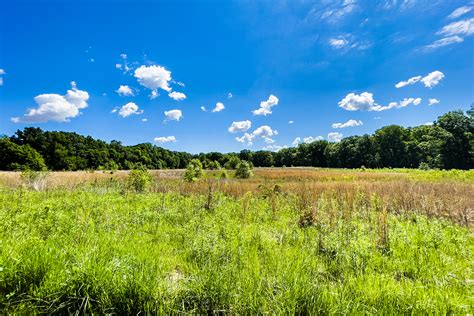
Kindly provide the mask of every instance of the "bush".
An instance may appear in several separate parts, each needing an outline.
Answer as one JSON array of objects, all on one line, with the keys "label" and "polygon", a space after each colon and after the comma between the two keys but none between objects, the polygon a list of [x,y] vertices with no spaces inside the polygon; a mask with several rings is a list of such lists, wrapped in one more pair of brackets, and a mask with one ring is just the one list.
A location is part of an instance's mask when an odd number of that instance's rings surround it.
[{"label": "bush", "polygon": [[250,164],[246,161],[241,161],[237,167],[236,174],[235,172],[235,177],[238,178],[244,179],[245,178],[249,178],[253,176],[252,168]]},{"label": "bush", "polygon": [[207,163],[206,168],[206,169],[213,170],[219,170],[221,167],[218,161],[211,161]]},{"label": "bush", "polygon": [[224,168],[228,170],[237,169],[238,165],[242,162],[241,161],[238,157],[235,156],[232,156],[224,165]]},{"label": "bush", "polygon": [[127,178],[128,186],[137,192],[145,192],[149,187],[152,181],[151,175],[150,175],[146,169],[133,169],[135,170],[131,170]]},{"label": "bush", "polygon": [[220,176],[219,174],[220,179],[227,179],[228,177],[227,171],[224,169],[222,171],[221,169]]},{"label": "bush", "polygon": [[184,174],[184,177],[185,181],[189,182],[193,182],[202,177],[203,175],[203,169],[201,161],[198,159],[192,159],[188,164],[186,170]]}]

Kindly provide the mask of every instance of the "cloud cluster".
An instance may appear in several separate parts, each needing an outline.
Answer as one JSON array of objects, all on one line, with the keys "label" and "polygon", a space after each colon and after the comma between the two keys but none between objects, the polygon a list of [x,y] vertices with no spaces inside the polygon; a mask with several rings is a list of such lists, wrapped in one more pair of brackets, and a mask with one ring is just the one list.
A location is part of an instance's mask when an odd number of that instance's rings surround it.
[{"label": "cloud cluster", "polygon": [[182,111],[177,109],[173,109],[175,110],[166,111],[164,112],[166,119],[166,121],[173,121],[171,120],[179,121],[182,117]]},{"label": "cloud cluster", "polygon": [[328,133],[328,137],[327,135],[328,141],[333,142],[340,142],[342,140],[343,136],[341,133],[335,132],[330,132],[332,133]]},{"label": "cloud cluster", "polygon": [[34,99],[37,105],[37,108],[28,109],[26,114],[21,117],[14,117],[10,120],[15,123],[23,122],[34,123],[40,123],[49,121],[66,122],[80,114],[80,110],[85,108],[88,106],[87,101],[89,98],[88,92],[77,89],[77,86],[75,82],[71,82],[71,89],[67,91],[66,95],[52,94],[42,94],[35,97]]},{"label": "cloud cluster", "polygon": [[[428,45],[424,46],[425,50],[431,50],[453,44],[463,42],[465,37],[470,36],[474,34],[474,18],[467,19],[456,21],[446,25],[442,28],[435,34],[441,36],[441,38]],[[457,18],[471,11],[473,7],[471,6],[463,6],[453,11],[447,18],[453,19]]]},{"label": "cloud cluster", "polygon": [[184,93],[178,92],[172,91],[174,92],[169,93],[168,96],[174,100],[179,101],[186,99],[186,95]]},{"label": "cloud cluster", "polygon": [[429,104],[430,106],[433,105],[440,103],[440,101],[438,99],[434,98],[430,98],[428,102],[428,106]]},{"label": "cloud cluster", "polygon": [[238,141],[245,144],[249,146],[252,146],[253,142],[256,138],[260,138],[264,140],[265,143],[270,144],[274,142],[274,141],[271,137],[275,135],[278,135],[278,132],[267,125],[263,125],[254,130],[252,133],[245,133],[243,136],[234,138]]},{"label": "cloud cluster", "polygon": [[453,11],[448,17],[450,19],[456,19],[467,13],[468,13],[474,8],[471,6],[461,6]]},{"label": "cloud cluster", "polygon": [[132,89],[127,85],[120,85],[118,89],[115,91],[118,95],[123,96],[134,96],[134,93]]},{"label": "cloud cluster", "polygon": [[[139,107],[133,102],[129,102],[121,107],[118,111],[118,115],[122,116],[124,118],[133,115],[138,115],[143,113],[143,110],[139,110]],[[116,110],[112,111],[115,112],[116,112]]]},{"label": "cloud cluster", "polygon": [[262,115],[266,116],[267,115],[272,114],[272,107],[278,104],[279,100],[276,96],[272,95],[270,95],[267,101],[262,101],[259,108],[251,112],[255,115]]},{"label": "cloud cluster", "polygon": [[219,102],[217,102],[213,110],[211,111],[214,112],[219,112],[225,109],[225,107],[223,103]]},{"label": "cloud cluster", "polygon": [[322,140],[325,138],[321,136],[312,137],[314,136],[309,136],[307,137],[302,138],[300,137],[296,137],[292,143],[293,146],[297,146],[298,144],[305,143],[311,143],[315,141]]},{"label": "cloud cluster", "polygon": [[412,77],[405,81],[398,82],[395,86],[396,88],[400,88],[420,82],[424,84],[425,87],[430,88],[434,87],[435,86],[445,77],[443,73],[437,70],[436,70],[423,77],[424,76],[418,76]]},{"label": "cloud cluster", "polygon": [[172,79],[171,72],[167,70],[163,67],[154,65],[150,66],[145,66],[143,65],[136,69],[134,73],[134,77],[137,78],[139,84],[151,90],[152,90],[152,96],[157,96],[157,90],[160,89],[170,92],[171,88],[169,85]]},{"label": "cloud cluster", "polygon": [[360,120],[355,120],[351,119],[344,123],[334,123],[332,124],[332,128],[343,128],[357,126],[363,125],[363,122]]},{"label": "cloud cluster", "polygon": [[229,132],[232,133],[244,132],[251,128],[251,121],[247,120],[243,121],[234,121],[228,129]]},{"label": "cloud cluster", "polygon": [[154,138],[154,142],[162,144],[165,143],[176,142],[176,137],[174,136],[167,136],[165,137],[158,137]]},{"label": "cloud cluster", "polygon": [[415,105],[419,105],[421,102],[421,98],[406,98],[399,102],[390,102],[389,105],[383,106],[376,103],[373,97],[373,94],[368,92],[364,92],[359,95],[352,93],[350,93],[339,102],[338,105],[346,110],[351,111],[363,110],[370,111],[376,111],[378,112],[388,110],[394,108],[400,108],[405,107],[411,104]]}]

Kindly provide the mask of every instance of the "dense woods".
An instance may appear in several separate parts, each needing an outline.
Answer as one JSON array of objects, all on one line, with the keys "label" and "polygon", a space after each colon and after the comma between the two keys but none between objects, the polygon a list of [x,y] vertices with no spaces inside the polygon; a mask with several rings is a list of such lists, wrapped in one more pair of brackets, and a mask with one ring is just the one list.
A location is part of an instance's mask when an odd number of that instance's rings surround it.
[{"label": "dense woods", "polygon": [[277,152],[243,150],[239,153],[222,153],[214,152],[195,155],[183,152],[172,151],[147,143],[130,146],[124,146],[118,141],[107,142],[69,132],[47,132],[38,128],[28,127],[23,130],[19,130],[11,137],[5,136],[0,139],[0,170],[21,170],[25,169],[40,170],[98,170],[133,169],[139,167],[151,169],[166,169],[185,168],[191,159],[198,158],[206,169],[217,169],[221,166],[234,170],[241,160],[249,161],[256,167],[308,166],[321,167],[366,168],[401,167],[412,168],[469,169],[474,167],[474,107],[467,112],[457,111],[448,112],[436,120],[433,125],[426,125],[409,128],[393,125],[387,126],[375,131],[374,135],[350,136],[337,143],[332,143],[322,140],[283,149]]}]

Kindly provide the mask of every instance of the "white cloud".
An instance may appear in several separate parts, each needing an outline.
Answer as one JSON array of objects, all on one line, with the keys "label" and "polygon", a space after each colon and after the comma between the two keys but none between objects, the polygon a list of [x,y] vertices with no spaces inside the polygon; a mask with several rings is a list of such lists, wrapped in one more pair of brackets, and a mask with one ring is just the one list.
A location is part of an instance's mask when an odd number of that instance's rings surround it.
[{"label": "white cloud", "polygon": [[277,145],[268,145],[264,147],[262,147],[263,150],[274,151],[276,152],[282,149],[287,148],[289,147],[286,145],[281,146]]},{"label": "white cloud", "polygon": [[330,40],[329,38],[329,43],[332,47],[337,48],[335,49],[341,48],[347,45],[348,43],[348,41],[346,39],[342,38],[331,38]]},{"label": "white cloud", "polygon": [[211,111],[214,112],[219,112],[225,109],[225,107],[223,103],[219,102],[217,102],[213,110]]},{"label": "white cloud", "polygon": [[87,101],[89,98],[88,92],[77,89],[76,83],[73,81],[71,84],[71,89],[67,91],[66,95],[52,94],[42,94],[35,97],[34,99],[38,106],[37,108],[28,109],[26,114],[22,117],[15,117],[11,119],[14,123],[25,122],[36,123],[51,121],[62,122],[66,122],[80,114],[80,110],[85,108],[88,106]]},{"label": "white cloud", "polygon": [[164,113],[166,117],[166,120],[170,121],[173,120],[179,121],[181,119],[182,115],[182,111],[177,109],[173,109],[175,110],[165,111]]},{"label": "white cloud", "polygon": [[399,102],[390,102],[389,105],[383,106],[378,104],[374,101],[373,94],[368,92],[364,92],[359,95],[352,93],[350,93],[343,99],[338,103],[339,106],[349,111],[365,110],[370,111],[378,111],[376,112],[387,110],[394,108],[399,108],[404,107],[410,104],[419,105],[421,102],[421,98],[406,98]]},{"label": "white cloud", "polygon": [[139,110],[139,108],[135,103],[131,102],[129,102],[121,107],[118,111],[118,115],[122,116],[123,118],[127,117],[131,115],[138,115],[143,113],[143,110]]},{"label": "white cloud", "polygon": [[265,116],[269,114],[272,114],[272,112],[271,108],[279,103],[279,99],[275,96],[274,95],[270,95],[267,101],[263,101],[260,103],[260,107],[256,110],[255,110],[251,112],[255,115],[263,115]]},{"label": "white cloud", "polygon": [[228,131],[232,133],[243,132],[247,131],[251,126],[251,121],[247,120],[243,121],[234,121],[228,129]]},{"label": "white cloud", "polygon": [[123,53],[119,55],[121,56],[120,57],[125,60],[126,58],[127,60],[127,54]]},{"label": "white cloud", "polygon": [[359,95],[352,93],[350,93],[345,97],[338,103],[339,107],[343,108],[346,110],[350,111],[363,110],[367,110],[372,111],[376,104],[373,98],[373,94],[368,92],[364,92]]},{"label": "white cloud", "polygon": [[344,17],[354,11],[357,7],[357,0],[343,0],[341,1],[332,1],[330,2],[332,5],[326,8],[324,12],[321,15],[321,19],[325,20],[331,23],[336,23],[340,21]]},{"label": "white cloud", "polygon": [[395,87],[398,88],[405,87],[405,86],[414,84],[418,82],[424,83],[425,87],[431,88],[438,84],[444,77],[443,73],[437,70],[436,70],[423,77],[421,76],[416,76],[411,78],[406,81],[402,81],[396,84]]},{"label": "white cloud", "polygon": [[115,66],[117,69],[121,69],[122,68],[122,64],[118,63],[116,63]]},{"label": "white cloud", "polygon": [[3,70],[5,69],[0,69],[0,75],[3,75],[7,73]]},{"label": "white cloud", "polygon": [[458,18],[463,15],[470,12],[471,11],[473,7],[469,6],[463,6],[454,10],[448,17],[450,19],[454,19]]},{"label": "white cloud", "polygon": [[227,95],[228,100],[229,99],[233,97],[233,95],[230,91]]},{"label": "white cloud", "polygon": [[464,41],[464,39],[458,36],[451,36],[449,37],[445,37],[441,39],[435,41],[431,44],[425,46],[426,49],[431,50],[429,49],[434,49],[457,43],[460,43]]},{"label": "white cloud", "polygon": [[207,111],[205,107],[203,106],[200,107],[201,111],[206,112]]},{"label": "white cloud", "polygon": [[4,78],[0,77],[0,86],[4,85],[3,84],[3,79]]},{"label": "white cloud", "polygon": [[171,72],[167,70],[163,67],[154,65],[150,66],[145,66],[143,65],[136,69],[134,73],[134,77],[138,80],[139,84],[151,90],[152,90],[152,96],[155,97],[157,96],[157,90],[160,89],[170,92],[172,88],[168,85],[172,79],[171,76]]},{"label": "white cloud", "polygon": [[440,101],[438,99],[434,98],[430,98],[429,100],[429,104],[427,105],[431,105],[429,106],[434,105],[440,103]]},{"label": "white cloud", "polygon": [[421,81],[425,86],[426,87],[431,88],[438,84],[444,77],[444,75],[442,72],[438,71],[434,71],[429,74],[421,79]]},{"label": "white cloud", "polygon": [[176,91],[169,93],[168,96],[173,99],[177,101],[180,101],[186,99],[186,95],[185,94],[180,92],[174,92]]},{"label": "white cloud", "polygon": [[462,20],[455,22],[453,22],[445,26],[439,31],[437,33],[438,35],[451,36],[459,35],[460,36],[469,36],[474,34],[474,18],[469,18],[471,19]]},{"label": "white cloud", "polygon": [[254,130],[252,133],[245,133],[242,137],[238,137],[234,138],[239,142],[246,143],[250,146],[252,145],[255,138],[259,138],[263,139],[266,143],[270,143],[274,142],[272,138],[271,137],[279,134],[278,133],[277,131],[272,129],[270,126],[264,125],[263,125]]},{"label": "white cloud", "polygon": [[158,94],[157,90],[153,90],[150,95],[149,98],[152,100],[158,97],[159,96],[159,92]]},{"label": "white cloud", "polygon": [[163,143],[176,142],[176,137],[174,136],[168,136],[164,137],[158,137],[154,138],[154,142],[160,143],[161,144]]},{"label": "white cloud", "polygon": [[145,122],[149,121],[148,120],[147,118],[144,118],[140,121]]},{"label": "white cloud", "polygon": [[287,123],[289,124],[293,124],[294,122],[295,121],[291,120]]},{"label": "white cloud", "polygon": [[427,122],[422,125],[427,126],[431,126],[435,124],[432,122]]},{"label": "white cloud", "polygon": [[115,92],[121,96],[134,96],[133,90],[128,86],[126,85],[120,85],[120,86]]},{"label": "white cloud", "polygon": [[329,141],[332,142],[338,142],[342,140],[343,136],[341,133],[336,132],[332,132],[327,134],[329,135],[327,136]]},{"label": "white cloud", "polygon": [[406,81],[402,81],[396,84],[395,87],[398,88],[405,87],[405,86],[413,84],[420,81],[422,78],[422,76],[416,76],[411,78]]},{"label": "white cloud", "polygon": [[298,144],[305,143],[311,143],[315,141],[323,140],[325,138],[321,136],[312,137],[314,136],[309,136],[307,137],[302,138],[300,137],[296,137],[292,143],[293,146],[297,146]]},{"label": "white cloud", "polygon": [[355,120],[351,119],[344,123],[336,123],[332,124],[332,128],[343,128],[357,126],[363,125],[363,122],[359,120]]}]

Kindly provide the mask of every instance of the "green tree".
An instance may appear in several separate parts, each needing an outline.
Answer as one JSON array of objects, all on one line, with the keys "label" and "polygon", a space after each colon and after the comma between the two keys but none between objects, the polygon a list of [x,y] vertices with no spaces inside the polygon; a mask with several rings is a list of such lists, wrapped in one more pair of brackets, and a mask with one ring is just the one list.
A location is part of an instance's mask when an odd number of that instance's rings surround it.
[{"label": "green tree", "polygon": [[19,145],[11,141],[7,138],[0,138],[0,170],[35,170],[39,171],[47,169],[44,160],[40,154],[34,149],[28,145]]},{"label": "green tree", "polygon": [[184,174],[184,179],[189,182],[193,182],[202,177],[203,175],[203,167],[201,161],[198,159],[192,159],[188,164],[188,165]]},{"label": "green tree", "polygon": [[252,168],[250,163],[246,161],[241,161],[237,167],[235,174],[235,177],[238,178],[244,179],[249,178],[253,176]]}]

